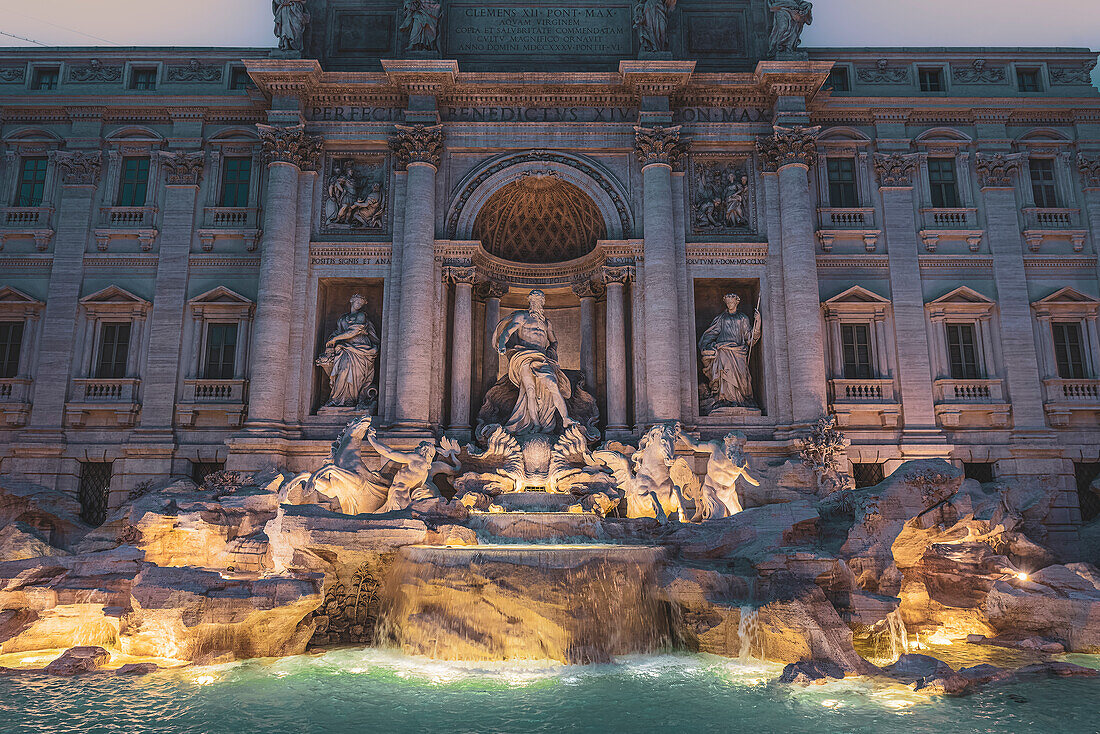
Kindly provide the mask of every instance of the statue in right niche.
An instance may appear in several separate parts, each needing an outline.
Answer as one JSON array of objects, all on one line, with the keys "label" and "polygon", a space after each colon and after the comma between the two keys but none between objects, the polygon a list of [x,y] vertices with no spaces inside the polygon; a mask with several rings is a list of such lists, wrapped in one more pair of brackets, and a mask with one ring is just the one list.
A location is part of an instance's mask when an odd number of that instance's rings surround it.
[{"label": "statue in right niche", "polygon": [[770,55],[774,57],[780,54],[793,53],[798,49],[801,43],[801,35],[805,25],[811,25],[813,21],[812,10],[812,3],[806,0],[770,0],[768,7],[773,16],[773,22],[770,40]]},{"label": "statue in right niche", "polygon": [[642,51],[648,53],[661,53],[669,50],[667,33],[669,16],[675,8],[677,0],[635,0],[633,11],[634,19],[634,27],[638,29],[640,46]]},{"label": "statue in right niche", "polygon": [[725,310],[716,317],[700,339],[699,346],[704,373],[708,380],[702,392],[700,408],[706,415],[722,408],[743,407],[756,407],[749,363],[752,350],[759,341],[762,333],[762,321],[758,303],[753,319],[739,311],[740,297],[733,292],[724,296]]},{"label": "statue in right niche", "polygon": [[339,318],[335,331],[330,335],[325,344],[325,350],[315,363],[324,370],[330,381],[330,399],[325,407],[349,407],[372,410],[378,390],[374,387],[376,365],[380,344],[374,325],[363,309],[367,302],[363,296],[357,293],[350,297],[350,311]]}]

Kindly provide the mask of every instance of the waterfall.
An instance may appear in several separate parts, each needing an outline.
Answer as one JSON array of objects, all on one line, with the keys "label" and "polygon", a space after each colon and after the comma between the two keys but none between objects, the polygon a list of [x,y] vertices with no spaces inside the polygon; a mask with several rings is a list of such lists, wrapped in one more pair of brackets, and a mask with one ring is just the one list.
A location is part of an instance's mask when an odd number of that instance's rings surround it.
[{"label": "waterfall", "polygon": [[885,619],[875,627],[882,627],[875,635],[875,657],[884,660],[895,661],[903,654],[907,654],[910,650],[907,630],[898,610],[894,610],[887,615]]},{"label": "waterfall", "polygon": [[739,658],[741,663],[747,663],[753,660],[765,660],[765,641],[763,629],[759,617],[759,609],[743,605],[740,609],[740,619],[738,628],[739,646]]}]

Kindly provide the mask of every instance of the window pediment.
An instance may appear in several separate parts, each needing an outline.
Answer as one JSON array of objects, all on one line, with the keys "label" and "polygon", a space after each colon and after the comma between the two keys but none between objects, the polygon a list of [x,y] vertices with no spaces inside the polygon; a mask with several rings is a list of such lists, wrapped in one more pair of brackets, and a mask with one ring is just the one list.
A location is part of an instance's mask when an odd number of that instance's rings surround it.
[{"label": "window pediment", "polygon": [[953,316],[971,318],[990,315],[996,307],[996,302],[974,289],[967,286],[961,286],[926,304],[925,308],[932,318],[944,318]]},{"label": "window pediment", "polygon": [[189,304],[195,314],[201,317],[220,316],[238,318],[251,316],[255,308],[255,303],[242,295],[224,286],[219,286],[189,300]]},{"label": "window pediment", "polygon": [[151,306],[150,302],[116,285],[111,285],[97,292],[80,299],[80,303],[84,308],[88,315],[95,318],[101,318],[110,316],[119,317],[144,317]]},{"label": "window pediment", "polygon": [[44,303],[11,286],[0,287],[0,316],[13,317],[24,317],[38,313],[44,308]]},{"label": "window pediment", "polygon": [[1032,307],[1038,317],[1087,318],[1095,318],[1100,310],[1100,301],[1082,293],[1071,287],[1064,287],[1042,299],[1032,303]]},{"label": "window pediment", "polygon": [[890,300],[858,285],[851,287],[839,294],[827,300],[823,304],[827,318],[836,318],[857,316],[864,317],[884,317],[891,304]]}]

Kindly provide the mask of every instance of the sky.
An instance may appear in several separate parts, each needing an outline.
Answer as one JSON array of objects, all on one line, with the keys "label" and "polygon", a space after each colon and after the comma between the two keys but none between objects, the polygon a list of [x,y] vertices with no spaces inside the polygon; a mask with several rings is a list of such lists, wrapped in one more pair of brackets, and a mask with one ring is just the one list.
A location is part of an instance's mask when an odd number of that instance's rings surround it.
[{"label": "sky", "polygon": [[[1100,0],[814,0],[816,22],[803,33],[805,46],[1045,46],[1100,47]],[[20,36],[47,45],[95,45],[272,46],[271,0],[33,0],[0,0],[0,33]],[[0,45],[28,45],[27,41],[0,34]],[[569,0],[544,0],[559,5]],[[1094,78],[1100,81],[1100,69]]]}]

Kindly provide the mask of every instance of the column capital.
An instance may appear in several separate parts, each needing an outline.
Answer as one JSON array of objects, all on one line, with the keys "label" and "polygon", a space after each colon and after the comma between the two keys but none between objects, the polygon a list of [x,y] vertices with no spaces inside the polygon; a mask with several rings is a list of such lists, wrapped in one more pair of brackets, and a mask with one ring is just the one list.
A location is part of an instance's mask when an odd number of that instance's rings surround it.
[{"label": "column capital", "polygon": [[500,299],[509,292],[509,287],[505,284],[494,281],[484,281],[477,285],[477,293],[479,298],[486,299]]},{"label": "column capital", "polygon": [[1011,188],[1013,184],[1013,176],[1018,173],[1023,163],[1028,158],[1026,153],[1007,154],[999,153],[992,154],[978,153],[975,159],[975,163],[979,178],[979,182],[982,189],[991,188]]},{"label": "column capital", "polygon": [[575,295],[582,299],[589,298],[595,298],[602,294],[602,289],[600,284],[586,277],[573,281],[571,288]]},{"label": "column capital", "polygon": [[790,127],[774,126],[772,136],[762,136],[756,141],[764,172],[774,172],[789,165],[803,165],[809,168],[816,158],[816,143],[821,130],[821,126],[807,127]]},{"label": "column capital", "polygon": [[635,126],[635,154],[641,162],[643,167],[654,164],[662,164],[671,166],[679,162],[687,152],[687,141],[680,138],[681,126],[647,128],[640,126]]},{"label": "column capital", "polygon": [[408,125],[394,125],[398,133],[391,138],[390,146],[403,168],[413,163],[425,163],[438,167],[441,159],[443,144],[443,130],[442,125],[428,125],[424,124]]},{"label": "column capital", "polygon": [[917,171],[920,161],[920,154],[892,154],[876,153],[874,159],[874,169],[879,181],[880,188],[911,188],[914,184],[914,176]]},{"label": "column capital", "polygon": [[102,154],[98,151],[91,152],[81,151],[50,151],[50,157],[58,166],[62,173],[62,182],[66,185],[95,185],[98,181],[102,166]]},{"label": "column capital", "polygon": [[323,146],[322,137],[305,134],[305,124],[285,127],[279,127],[263,124],[257,124],[262,143],[262,157],[265,163],[283,162],[297,166],[302,170],[315,170],[318,165]]},{"label": "column capital", "polygon": [[172,185],[188,185],[195,186],[199,184],[202,175],[205,159],[203,152],[161,151],[160,156],[167,175],[167,184]]},{"label": "column capital", "polygon": [[1077,156],[1077,165],[1080,171],[1084,188],[1089,189],[1100,189],[1100,155],[1088,156],[1082,153]]},{"label": "column capital", "polygon": [[475,267],[471,266],[448,266],[444,268],[443,277],[445,282],[456,284],[463,284],[472,286],[477,283],[477,271]]},{"label": "column capital", "polygon": [[631,282],[634,278],[634,268],[629,266],[609,266],[603,268],[602,275],[603,283],[606,285],[616,284],[625,286]]}]

